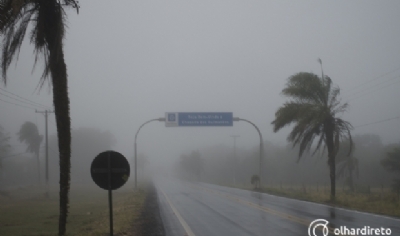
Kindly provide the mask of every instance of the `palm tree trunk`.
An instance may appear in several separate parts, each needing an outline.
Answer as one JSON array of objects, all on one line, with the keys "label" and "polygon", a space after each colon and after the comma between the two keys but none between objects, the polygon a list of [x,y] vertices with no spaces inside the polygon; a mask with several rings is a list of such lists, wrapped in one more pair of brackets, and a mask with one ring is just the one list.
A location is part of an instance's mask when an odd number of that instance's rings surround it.
[{"label": "palm tree trunk", "polygon": [[69,202],[70,176],[71,160],[70,162],[71,152],[71,125],[69,107],[69,101],[67,79],[67,69],[64,58],[63,47],[63,36],[64,30],[63,23],[63,10],[61,4],[57,1],[53,0],[49,1],[45,0],[41,6],[43,15],[46,16],[46,28],[51,30],[45,32],[47,33],[45,37],[47,44],[47,48],[49,52],[48,59],[48,64],[52,80],[53,90],[53,98],[54,110],[56,121],[58,141],[59,153],[60,177],[59,182],[60,186],[59,199],[59,208],[60,212],[59,219],[59,230],[58,235],[61,236],[65,235],[68,212]]},{"label": "palm tree trunk", "polygon": [[330,174],[331,190],[331,194],[330,198],[332,202],[333,201],[335,200],[336,190],[336,169],[334,155],[332,154],[328,154],[329,164],[330,170]]},{"label": "palm tree trunk", "polygon": [[331,190],[330,199],[331,201],[335,201],[336,189],[336,175],[335,154],[335,150],[333,136],[333,124],[332,124],[329,119],[324,125],[327,149],[328,149],[328,163],[330,170],[330,178]]},{"label": "palm tree trunk", "polygon": [[[59,231],[59,235],[65,235],[68,211],[70,182],[70,173],[71,139],[69,105],[69,103],[66,66],[62,49],[57,48],[57,52],[50,50],[50,54],[54,53],[55,62],[51,64],[50,68],[52,76],[53,90],[53,98],[57,128],[58,140],[60,159],[60,200]],[[51,58],[54,55],[50,55]]]}]

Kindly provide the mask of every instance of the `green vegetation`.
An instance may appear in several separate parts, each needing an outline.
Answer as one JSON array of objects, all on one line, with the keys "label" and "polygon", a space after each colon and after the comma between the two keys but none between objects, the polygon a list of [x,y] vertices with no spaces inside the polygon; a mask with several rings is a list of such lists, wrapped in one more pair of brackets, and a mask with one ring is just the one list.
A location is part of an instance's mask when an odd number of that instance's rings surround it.
[{"label": "green vegetation", "polygon": [[[52,190],[50,199],[45,198],[43,189],[19,189],[11,192],[8,197],[0,196],[0,213],[0,235],[25,235],[29,236],[40,235],[57,235],[58,231],[58,217],[59,209],[58,194],[55,188]],[[94,185],[92,186],[81,186],[71,188],[71,199],[69,211],[68,229],[67,234],[71,236],[76,235],[106,235],[109,231],[109,225],[108,196],[107,191],[101,189]],[[147,188],[141,187],[138,191],[134,191],[129,187],[124,187],[113,192],[114,230],[114,235],[128,235],[132,230],[135,221],[137,221],[142,211],[147,193]]]}]

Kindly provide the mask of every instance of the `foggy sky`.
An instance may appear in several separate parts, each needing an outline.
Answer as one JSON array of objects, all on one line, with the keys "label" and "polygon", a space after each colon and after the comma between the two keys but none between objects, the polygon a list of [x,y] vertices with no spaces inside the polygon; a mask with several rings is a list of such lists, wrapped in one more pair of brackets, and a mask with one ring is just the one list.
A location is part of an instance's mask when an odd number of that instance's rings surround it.
[{"label": "foggy sky", "polygon": [[[165,112],[233,112],[234,116],[251,120],[259,126],[265,140],[285,146],[289,127],[274,135],[271,124],[276,110],[287,100],[280,94],[289,76],[301,71],[321,74],[318,58],[322,59],[324,72],[341,88],[343,101],[349,101],[350,106],[343,118],[351,122],[355,127],[353,134],[378,133],[385,144],[400,141],[400,123],[399,119],[356,128],[357,126],[399,116],[400,86],[400,27],[400,1],[244,1],[183,1],[80,1],[81,7],[79,16],[72,10],[68,11],[68,27],[64,47],[68,73],[72,128],[94,127],[109,131],[115,135],[117,142],[115,149],[128,157],[133,156],[133,145],[135,132],[144,121],[165,116]],[[145,126],[140,133],[138,141],[139,152],[144,152],[157,161],[178,157],[181,152],[218,144],[233,145],[232,134],[241,135],[237,140],[238,147],[251,148],[258,145],[258,134],[251,125],[241,122],[235,122],[233,127],[213,128],[167,128],[163,123],[155,122]],[[25,40],[17,64],[10,65],[7,90],[24,97],[52,107],[52,92],[46,83],[40,93],[35,90],[42,72],[42,64],[38,63],[33,74],[33,47]],[[15,136],[23,122],[30,120],[38,125],[40,133],[44,134],[44,117],[30,109],[17,107],[0,101],[0,124],[13,136],[12,143],[20,146]],[[49,132],[56,133],[54,115],[50,115]],[[1,99],[16,102],[1,95]],[[368,83],[382,75],[386,76]]]}]

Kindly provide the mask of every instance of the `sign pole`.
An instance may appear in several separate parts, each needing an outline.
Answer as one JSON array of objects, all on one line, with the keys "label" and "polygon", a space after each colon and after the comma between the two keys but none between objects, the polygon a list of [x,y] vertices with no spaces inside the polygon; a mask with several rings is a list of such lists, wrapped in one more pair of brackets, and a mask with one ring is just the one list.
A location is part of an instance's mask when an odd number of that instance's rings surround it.
[{"label": "sign pole", "polygon": [[109,206],[109,210],[110,228],[110,236],[113,236],[113,214],[112,199],[112,195],[111,178],[111,163],[110,152],[108,152],[108,187],[108,192]]},{"label": "sign pole", "polygon": [[135,174],[134,179],[135,191],[137,188],[137,170],[138,172],[137,163],[137,141],[136,143],[137,139],[137,137],[138,131],[135,137],[134,150],[135,148],[134,153],[134,158]]},{"label": "sign pole", "polygon": [[233,121],[244,121],[251,124],[257,131],[259,135],[260,139],[259,154],[259,185],[261,189],[262,183],[261,185],[262,177],[262,172],[263,156],[263,140],[262,135],[258,127],[252,122],[248,120],[239,118],[240,117],[235,117],[234,116]]},{"label": "sign pole", "polygon": [[147,121],[140,126],[135,135],[134,144],[134,156],[135,174],[135,181],[134,179],[135,185],[135,189],[137,189],[137,170],[138,172],[137,165],[137,139],[139,132],[143,126],[153,121],[165,121],[165,118],[159,118],[155,119],[152,119]]},{"label": "sign pole", "polygon": [[112,190],[116,190],[125,184],[128,180],[130,173],[130,168],[129,163],[125,157],[121,153],[114,151],[108,150],[110,151],[105,151],[97,155],[92,162],[90,169],[92,178],[95,183],[101,188],[108,191],[109,214],[110,236],[113,236],[113,215],[112,194]]}]

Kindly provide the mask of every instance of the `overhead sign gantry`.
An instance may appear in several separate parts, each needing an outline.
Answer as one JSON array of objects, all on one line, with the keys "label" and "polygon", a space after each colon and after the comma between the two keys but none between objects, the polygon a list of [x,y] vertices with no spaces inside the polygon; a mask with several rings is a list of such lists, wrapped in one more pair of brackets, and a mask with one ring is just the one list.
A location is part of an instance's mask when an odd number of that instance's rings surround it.
[{"label": "overhead sign gantry", "polygon": [[166,127],[214,127],[227,126],[225,127],[233,126],[233,121],[244,121],[251,124],[257,131],[259,135],[260,139],[260,164],[259,169],[260,185],[261,187],[261,173],[263,150],[263,141],[261,133],[258,127],[252,122],[248,120],[237,117],[233,117],[233,112],[166,112],[164,117],[149,120],[142,124],[137,131],[135,135],[134,147],[135,151],[134,155],[135,169],[135,189],[137,186],[137,137],[139,132],[143,126],[153,121],[164,121]]}]

